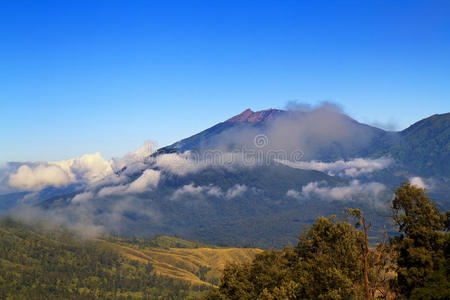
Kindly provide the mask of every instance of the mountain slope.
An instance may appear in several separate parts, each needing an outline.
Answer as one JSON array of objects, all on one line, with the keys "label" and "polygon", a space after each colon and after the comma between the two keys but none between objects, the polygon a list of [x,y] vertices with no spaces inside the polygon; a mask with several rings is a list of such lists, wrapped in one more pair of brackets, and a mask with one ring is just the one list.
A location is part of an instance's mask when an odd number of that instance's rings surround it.
[{"label": "mountain slope", "polygon": [[[94,240],[86,240],[73,233],[43,224],[26,225],[4,218],[0,223],[0,299],[96,299],[100,298],[109,299],[131,299],[158,298],[195,299],[201,297],[203,291],[210,289],[218,280],[225,263],[230,262],[248,262],[262,250],[254,249],[222,248],[186,241],[173,237],[157,237],[153,239],[127,239],[107,236]],[[161,245],[179,246],[184,248],[171,247],[167,249]]]},{"label": "mountain slope", "polygon": [[[126,165],[114,174],[97,183],[74,192],[47,199],[36,206],[36,217],[54,218],[76,226],[87,224],[99,230],[127,235],[150,236],[160,233],[172,234],[209,243],[239,246],[250,245],[261,248],[276,248],[293,242],[302,225],[312,222],[319,215],[339,215],[345,207],[361,208],[379,226],[388,225],[383,217],[392,198],[392,192],[401,182],[412,179],[430,188],[429,195],[444,209],[450,208],[449,140],[450,114],[436,115],[418,122],[402,132],[389,132],[360,123],[337,111],[325,109],[307,112],[293,112],[270,109],[258,112],[248,110],[191,137],[159,150],[142,160]],[[290,159],[299,149],[303,156]],[[247,157],[257,158],[248,164]],[[299,162],[308,170],[296,167]],[[255,137],[262,137],[262,145]],[[223,162],[231,158],[230,163]]]},{"label": "mountain slope", "polygon": [[247,262],[252,260],[256,254],[262,252],[262,250],[251,248],[221,248],[209,246],[210,247],[190,248],[171,248],[147,247],[130,243],[126,243],[116,242],[112,243],[104,240],[97,240],[101,243],[105,243],[116,249],[121,253],[130,259],[138,261],[145,264],[151,263],[157,273],[163,276],[179,280],[188,281],[192,286],[209,287],[218,284],[223,269],[227,263],[236,262]]},{"label": "mountain slope", "polygon": [[[385,156],[392,157],[400,164],[402,168],[413,174],[421,176],[431,176],[450,177],[450,164],[442,162],[450,162],[450,113],[434,115],[419,121],[402,131],[396,132],[389,132],[360,123],[342,114],[336,112],[314,115],[308,120],[308,113],[277,110],[270,109],[257,112],[247,110],[242,113],[197,134],[182,140],[168,147],[172,149],[178,149],[182,151],[216,148],[221,149],[232,149],[243,145],[251,148],[252,138],[258,134],[266,134],[269,140],[274,143],[275,149],[289,150],[292,144],[284,142],[287,138],[294,141],[296,147],[304,152],[304,160],[310,160],[314,159],[328,161],[358,157],[380,157]],[[326,133],[327,131],[336,132],[334,126],[341,131],[348,131],[348,134],[341,134],[341,141]],[[323,126],[323,130],[310,134],[314,126]],[[287,127],[288,134],[284,133],[283,126]],[[327,122],[327,118],[335,119],[331,122]]]},{"label": "mountain slope", "polygon": [[352,158],[362,153],[366,154],[371,151],[371,142],[375,139],[381,138],[387,133],[383,130],[360,123],[337,111],[319,110],[310,112],[288,111],[270,109],[255,112],[247,110],[229,119],[199,133],[170,145],[166,149],[177,149],[181,151],[192,150],[199,151],[211,149],[226,151],[255,149],[254,138],[262,133],[267,139],[267,144],[262,147],[257,147],[258,150],[271,151],[285,151],[289,152],[302,151],[305,159],[316,159],[329,161],[331,160]]},{"label": "mountain slope", "polygon": [[450,113],[445,114],[437,114],[417,122],[400,133],[402,141],[389,149],[389,153],[394,157],[401,161],[408,169],[424,176],[441,176],[450,177]]},{"label": "mountain slope", "polygon": [[[64,215],[66,219],[78,222],[93,222],[95,226],[101,226],[121,235],[151,236],[160,233],[177,234],[185,238],[199,240],[214,244],[223,244],[241,246],[252,244],[257,247],[275,247],[295,240],[301,222],[313,219],[305,211],[306,204],[286,196],[286,192],[291,189],[297,189],[312,181],[325,182],[331,185],[341,184],[342,180],[317,171],[297,169],[278,164],[273,164],[266,166],[244,167],[239,168],[209,167],[189,174],[179,175],[163,171],[157,188],[137,194],[128,196],[118,193],[105,196],[97,196],[83,205],[71,201],[77,194],[70,194],[49,199],[41,203],[40,207],[49,212],[56,210]],[[315,205],[309,205],[309,211],[315,210],[315,213],[330,214],[330,205],[322,209]],[[136,179],[140,174],[130,176],[130,182]],[[271,221],[279,225],[275,227]],[[118,212],[121,217],[117,220]]]}]

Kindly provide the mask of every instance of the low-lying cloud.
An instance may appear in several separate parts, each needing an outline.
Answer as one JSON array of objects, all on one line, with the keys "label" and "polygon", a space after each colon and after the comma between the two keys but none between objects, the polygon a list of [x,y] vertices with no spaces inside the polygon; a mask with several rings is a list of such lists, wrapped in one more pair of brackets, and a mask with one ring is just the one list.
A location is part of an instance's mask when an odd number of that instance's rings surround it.
[{"label": "low-lying cloud", "polygon": [[141,170],[145,166],[144,162],[146,162],[155,151],[156,147],[156,143],[151,141],[145,141],[143,145],[136,150],[127,154],[121,158],[113,158],[110,163],[112,168],[115,172],[123,171],[124,168],[126,168],[125,172],[133,172]]},{"label": "low-lying cloud", "polygon": [[128,221],[127,215],[133,214],[141,218],[145,217],[148,223],[158,225],[161,220],[161,216],[158,210],[147,206],[145,200],[129,195],[125,196],[119,201],[109,202],[107,206],[102,206],[100,210],[94,201],[89,201],[93,195],[88,192],[77,195],[73,198],[71,204],[67,206],[58,206],[48,210],[35,206],[21,206],[14,209],[10,212],[10,215],[25,222],[29,222],[33,223],[37,220],[46,220],[47,224],[51,223],[65,226],[77,232],[82,236],[86,238],[91,238],[103,233],[122,232],[127,230],[126,225]]},{"label": "low-lying cloud", "polygon": [[[144,145],[134,152],[130,153],[119,159],[105,160],[99,152],[92,154],[86,154],[78,158],[61,161],[28,163],[17,163],[11,164],[7,173],[2,175],[6,180],[9,186],[18,190],[33,191],[38,191],[50,186],[58,188],[77,183],[89,185],[94,185],[126,167],[125,174],[130,174],[138,172],[146,168],[145,161],[154,151],[155,144],[147,141]],[[139,190],[139,186],[134,185],[133,189]]]},{"label": "low-lying cloud", "polygon": [[237,184],[230,188],[224,191],[219,187],[211,185],[205,186],[195,186],[193,182],[189,184],[184,186],[176,190],[173,194],[171,198],[175,200],[179,199],[186,195],[197,196],[205,195],[212,196],[219,198],[230,199],[242,196],[249,188],[245,185]]},{"label": "low-lying cloud", "polygon": [[280,163],[288,166],[293,168],[313,170],[321,171],[333,176],[339,175],[340,176],[356,177],[367,174],[387,168],[392,162],[392,159],[384,157],[380,158],[374,159],[357,158],[349,160],[340,160],[333,162],[310,161],[308,162],[292,162],[284,160],[276,160]]},{"label": "low-lying cloud", "polygon": [[152,169],[146,169],[140,177],[131,183],[128,188],[128,192],[133,193],[141,193],[147,190],[147,189],[156,187],[158,184],[161,176],[160,172]]},{"label": "low-lying cloud", "polygon": [[57,165],[46,164],[42,164],[34,167],[32,166],[24,165],[18,168],[17,172],[10,175],[9,178],[9,184],[11,187],[23,190],[32,190],[30,191],[40,190],[48,186],[52,186],[57,187],[68,185],[69,183],[74,182],[74,175],[68,173],[59,166]]},{"label": "low-lying cloud", "polygon": [[163,169],[174,174],[181,175],[181,176],[185,175],[189,173],[194,173],[208,166],[207,162],[198,161],[200,160],[195,160],[190,156],[190,152],[186,152],[182,153],[173,153],[160,155],[156,157],[155,166],[159,168]]},{"label": "low-lying cloud", "polygon": [[[94,196],[100,197],[115,196],[119,196],[129,194],[136,194],[145,192],[153,189],[157,187],[161,177],[161,172],[157,170],[147,169],[136,179],[130,183],[127,183],[116,185],[102,187],[97,193],[90,191],[89,192],[93,199]],[[75,199],[80,195],[76,195],[72,200],[72,202],[79,200]]]},{"label": "low-lying cloud", "polygon": [[225,195],[225,198],[229,199],[237,197],[243,195],[248,189],[246,185],[235,184],[232,188],[228,189]]},{"label": "low-lying cloud", "polygon": [[376,182],[362,183],[357,180],[352,180],[348,185],[332,187],[328,186],[326,182],[312,182],[302,187],[301,191],[293,190],[288,190],[286,195],[297,199],[309,199],[315,197],[324,200],[335,200],[342,201],[359,200],[364,201],[377,199],[382,193],[386,191],[386,185]]}]

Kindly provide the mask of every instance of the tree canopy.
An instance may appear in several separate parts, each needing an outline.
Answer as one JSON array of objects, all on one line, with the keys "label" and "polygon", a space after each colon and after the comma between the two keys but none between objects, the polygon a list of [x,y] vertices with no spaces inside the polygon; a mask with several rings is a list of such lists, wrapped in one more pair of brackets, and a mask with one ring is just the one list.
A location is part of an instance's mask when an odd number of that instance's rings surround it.
[{"label": "tree canopy", "polygon": [[434,299],[450,299],[450,288],[448,279],[449,273],[449,252],[448,213],[441,213],[439,209],[425,193],[425,189],[414,186],[409,183],[403,183],[395,192],[395,197],[392,203],[393,219],[398,227],[400,234],[391,240],[398,254],[397,267],[397,279],[395,283],[395,287],[400,295],[410,298],[422,299],[421,295],[425,293],[434,293]]},{"label": "tree canopy", "polygon": [[367,222],[361,210],[348,208],[349,215],[356,218],[357,222],[350,224],[348,218],[339,221],[334,215],[328,218],[320,217],[300,234],[297,246],[293,248],[288,247],[278,251],[267,251],[256,256],[253,262],[239,265],[231,264],[226,267],[219,287],[208,295],[207,299],[389,299],[397,298],[420,299],[450,299],[449,274],[449,252],[448,213],[442,214],[437,207],[428,197],[423,189],[404,183],[395,192],[395,197],[392,203],[393,221],[398,227],[399,232],[386,246],[386,235],[383,242],[373,247],[369,247],[368,234],[371,224]]}]

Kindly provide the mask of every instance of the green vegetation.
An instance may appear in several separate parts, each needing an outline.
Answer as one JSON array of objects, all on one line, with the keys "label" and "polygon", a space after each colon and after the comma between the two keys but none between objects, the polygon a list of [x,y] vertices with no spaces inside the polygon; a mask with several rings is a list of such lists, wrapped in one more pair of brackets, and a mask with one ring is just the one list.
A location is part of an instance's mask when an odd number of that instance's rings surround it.
[{"label": "green vegetation", "polygon": [[424,193],[423,189],[405,183],[396,190],[393,202],[393,219],[398,226],[401,234],[393,239],[393,244],[398,254],[396,288],[399,293],[410,299],[423,299],[423,295],[432,295],[436,299],[450,299],[450,282],[448,277],[450,273],[449,264],[449,243],[450,235],[443,232],[448,226],[447,222],[448,214],[441,214],[436,206]]},{"label": "green vegetation", "polygon": [[450,164],[444,162],[450,161],[450,113],[444,114],[437,114],[420,121],[401,132],[402,142],[394,145],[390,150],[391,154],[402,162],[408,169],[424,176],[436,176],[450,177]]},{"label": "green vegetation", "polygon": [[280,251],[268,251],[258,255],[252,263],[241,265],[234,264],[226,267],[219,289],[209,295],[209,299],[314,299],[359,299],[363,293],[362,284],[362,256],[363,235],[346,222],[336,221],[335,217],[326,218],[320,217],[309,229],[300,235],[298,245],[294,248],[286,248]]},{"label": "green vegetation", "polygon": [[295,247],[265,251],[249,248],[228,248],[187,241],[177,237],[159,236],[149,239],[133,237],[105,236],[94,239],[83,239],[75,233],[41,223],[26,225],[7,218],[0,221],[0,299],[198,299],[203,297],[207,299],[424,299],[450,299],[450,273],[449,256],[450,251],[449,213],[442,214],[426,195],[423,189],[404,183],[396,191],[392,206],[393,220],[398,229],[398,234],[387,243],[387,238],[377,245],[369,244],[368,231],[374,229],[360,209],[348,209],[342,217],[320,217],[302,232]]},{"label": "green vegetation", "polygon": [[210,288],[218,284],[223,270],[226,264],[230,262],[248,262],[252,260],[256,254],[263,251],[259,249],[245,248],[225,248],[207,245],[202,243],[187,241],[176,237],[158,236],[152,239],[127,239],[120,237],[109,237],[108,240],[97,240],[100,242],[106,243],[113,247],[124,256],[145,264],[151,263],[156,273],[170,278],[182,280],[190,283],[192,287],[200,287],[201,289]]},{"label": "green vegetation", "polygon": [[[448,214],[442,214],[425,194],[425,190],[406,183],[397,189],[393,205],[393,218],[398,227],[400,234],[393,239],[388,246],[385,241],[374,248],[369,248],[367,232],[371,226],[366,221],[360,210],[354,209],[348,210],[350,216],[356,218],[356,224],[350,224],[348,217],[338,221],[335,216],[328,218],[320,217],[300,235],[297,246],[293,248],[289,247],[276,251],[266,251],[257,255],[252,262],[241,264],[230,264],[226,266],[219,288],[209,293],[206,299],[394,299],[450,299],[449,270],[449,251]],[[364,229],[359,229],[362,224]]]},{"label": "green vegetation", "polygon": [[92,240],[86,240],[64,229],[58,229],[41,224],[25,225],[10,219],[2,219],[0,223],[0,299],[198,299],[218,281],[225,263],[232,261],[250,261],[259,250],[251,249],[218,248],[199,243],[185,241],[179,238],[160,236],[150,239],[108,237]]}]

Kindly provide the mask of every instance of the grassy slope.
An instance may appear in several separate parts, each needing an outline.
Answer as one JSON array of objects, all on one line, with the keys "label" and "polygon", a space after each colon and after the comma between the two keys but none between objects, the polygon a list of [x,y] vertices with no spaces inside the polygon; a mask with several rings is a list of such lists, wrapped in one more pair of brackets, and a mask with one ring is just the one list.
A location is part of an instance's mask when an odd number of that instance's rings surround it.
[{"label": "grassy slope", "polygon": [[[45,226],[31,226],[9,221],[0,221],[0,290],[2,286],[5,290],[0,292],[0,298],[9,296],[12,289],[16,291],[11,294],[39,299],[53,296],[61,300],[73,291],[78,294],[72,299],[90,299],[99,293],[107,298],[113,295],[110,287],[117,283],[98,286],[91,280],[103,280],[111,283],[118,276],[124,278],[120,282],[120,288],[116,295],[138,299],[144,298],[143,288],[150,289],[146,292],[152,296],[160,295],[164,298],[178,294],[177,298],[196,299],[206,290],[217,284],[224,266],[228,262],[240,262],[249,261],[262,250],[243,248],[223,248],[184,240],[174,237],[161,236],[150,239],[122,238],[107,236],[93,240],[78,239],[75,235],[60,228],[50,230]],[[150,273],[154,273],[166,279],[152,278]],[[60,281],[56,280],[61,276],[67,277]],[[181,295],[173,289],[181,289]],[[151,263],[151,272],[147,266]],[[43,280],[55,277],[55,280]],[[185,282],[181,286],[178,282]],[[37,286],[33,289],[30,285]]]},{"label": "grassy slope", "polygon": [[157,238],[157,245],[153,246],[147,246],[140,244],[135,244],[125,241],[109,241],[102,239],[96,239],[100,243],[104,243],[119,250],[122,254],[131,259],[144,263],[150,262],[154,267],[157,273],[168,277],[187,281],[194,285],[204,285],[209,286],[217,284],[220,278],[221,273],[226,263],[233,262],[247,262],[252,260],[256,254],[262,252],[262,250],[253,248],[225,248],[207,245],[183,240],[175,237],[162,236]]}]

